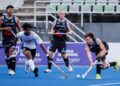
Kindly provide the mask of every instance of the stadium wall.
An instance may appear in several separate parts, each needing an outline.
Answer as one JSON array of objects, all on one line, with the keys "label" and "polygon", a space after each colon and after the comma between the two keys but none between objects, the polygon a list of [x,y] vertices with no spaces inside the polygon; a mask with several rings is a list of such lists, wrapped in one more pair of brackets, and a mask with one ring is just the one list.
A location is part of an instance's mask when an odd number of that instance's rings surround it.
[{"label": "stadium wall", "polygon": [[95,34],[97,36],[95,37],[100,37],[101,38],[105,41],[110,42],[120,42],[120,23],[85,23],[84,26],[84,31],[87,32],[91,32]]},{"label": "stadium wall", "polygon": [[[72,65],[85,66],[89,65],[88,59],[84,48],[85,48],[85,43],[81,42],[79,43],[67,43],[67,53],[70,59],[70,62]],[[110,47],[109,54],[107,56],[107,61],[113,61],[115,60],[120,61],[120,56],[119,58],[120,54],[119,52],[120,48],[120,43],[109,43]],[[35,60],[34,60],[37,65],[45,65],[47,64],[47,60],[45,55],[43,51],[42,52],[41,48],[37,47],[37,51],[38,49],[36,56]],[[27,59],[23,54],[20,48],[20,44],[18,44],[16,48],[17,53],[18,51],[17,56],[17,64],[19,65],[23,65],[24,63]],[[59,65],[63,65],[64,64],[63,59],[62,59],[60,54],[56,52],[56,53],[55,57],[54,62]],[[0,52],[0,65],[5,65],[4,54],[2,47],[0,50],[1,54]],[[49,49],[50,45],[49,43],[45,43],[46,48]],[[95,60],[95,56],[96,55],[92,54],[93,55],[93,59]]]}]

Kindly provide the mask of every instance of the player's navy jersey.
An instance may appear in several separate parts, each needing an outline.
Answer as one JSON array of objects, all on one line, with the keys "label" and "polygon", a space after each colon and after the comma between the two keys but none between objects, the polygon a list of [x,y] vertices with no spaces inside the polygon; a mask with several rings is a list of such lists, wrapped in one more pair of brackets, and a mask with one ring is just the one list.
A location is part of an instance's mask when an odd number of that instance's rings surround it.
[{"label": "player's navy jersey", "polygon": [[[92,45],[88,45],[88,46],[92,52],[93,52],[97,55],[101,50],[99,45],[97,43],[96,39],[93,39],[93,41],[94,41]],[[109,47],[107,43],[102,41],[107,51],[108,49],[109,51]]]},{"label": "player's navy jersey", "polygon": [[20,31],[17,35],[17,37],[21,40],[22,44],[22,47],[25,47],[31,49],[36,49],[36,45],[39,44],[43,43],[42,42],[41,38],[34,32],[32,30],[29,36],[26,36],[24,31],[21,32]]},{"label": "player's navy jersey", "polygon": [[[15,16],[13,14],[12,18],[7,18],[7,16],[5,14],[2,18],[2,23],[3,21],[2,26],[3,28],[6,27],[10,27],[15,34],[17,33],[16,26],[17,26]],[[2,33],[3,38],[8,38],[13,37],[13,35],[10,31],[4,30],[3,29]]]},{"label": "player's navy jersey", "polygon": [[[56,23],[54,28],[55,32],[64,33],[66,33],[68,30],[67,23],[66,19],[65,21],[60,21],[60,19],[59,19],[55,21],[57,22]],[[66,35],[60,35],[62,34],[58,35],[53,35],[53,39],[58,42],[65,42],[66,40]]]}]

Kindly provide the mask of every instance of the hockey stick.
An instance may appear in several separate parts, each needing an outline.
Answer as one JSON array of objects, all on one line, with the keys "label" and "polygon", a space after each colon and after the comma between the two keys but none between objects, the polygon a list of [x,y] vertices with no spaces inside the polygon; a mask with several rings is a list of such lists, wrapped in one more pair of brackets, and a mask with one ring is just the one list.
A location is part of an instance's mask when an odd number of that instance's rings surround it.
[{"label": "hockey stick", "polygon": [[83,80],[89,73],[95,65],[96,65],[98,61],[97,60],[92,64],[94,65],[91,65],[87,71],[83,74],[82,75]]}]

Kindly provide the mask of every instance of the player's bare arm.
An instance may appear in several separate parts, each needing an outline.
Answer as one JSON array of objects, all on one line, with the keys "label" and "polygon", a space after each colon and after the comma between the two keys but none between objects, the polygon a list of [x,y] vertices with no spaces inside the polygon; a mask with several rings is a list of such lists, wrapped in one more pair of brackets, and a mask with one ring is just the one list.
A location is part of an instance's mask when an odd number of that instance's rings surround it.
[{"label": "player's bare arm", "polygon": [[20,21],[18,17],[16,17],[16,22],[19,32],[23,31]]},{"label": "player's bare arm", "polygon": [[0,31],[5,30],[11,31],[10,30],[12,29],[10,27],[6,27],[2,28],[2,26],[1,26],[3,22],[2,21],[2,17],[0,17]]},{"label": "player's bare arm", "polygon": [[68,32],[65,34],[72,34],[72,30],[69,23],[67,24]]},{"label": "player's bare arm", "polygon": [[86,46],[85,50],[87,54],[88,58],[89,61],[92,66],[93,62],[93,61],[91,53],[89,47]]},{"label": "player's bare arm", "polygon": [[48,54],[47,50],[44,45],[45,44],[41,43],[40,46],[46,55],[47,54]]},{"label": "player's bare arm", "polygon": [[52,27],[50,31],[50,32],[47,33],[49,34],[53,34],[55,32],[54,28],[56,23],[56,19],[53,23]]}]

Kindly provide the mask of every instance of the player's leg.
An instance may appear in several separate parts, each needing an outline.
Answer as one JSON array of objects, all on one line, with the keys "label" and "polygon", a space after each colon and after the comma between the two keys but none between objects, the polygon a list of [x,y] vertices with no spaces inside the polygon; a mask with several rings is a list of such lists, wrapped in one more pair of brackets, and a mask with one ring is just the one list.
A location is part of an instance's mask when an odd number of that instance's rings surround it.
[{"label": "player's leg", "polygon": [[[25,64],[25,72],[28,74],[30,71],[29,61],[26,61]],[[28,49],[30,52],[32,56],[33,61],[34,60],[36,53],[36,49],[31,50],[29,49]]]},{"label": "player's leg", "polygon": [[118,62],[114,61],[115,62],[109,62],[111,68],[112,66],[116,72],[117,71],[118,71],[119,66],[118,68]]},{"label": "player's leg", "polygon": [[102,70],[101,65],[102,65],[101,60],[98,59],[98,63],[100,63],[96,65],[96,79],[101,79],[101,68]]},{"label": "player's leg", "polygon": [[27,63],[35,75],[36,78],[38,75],[38,68],[36,68],[33,60],[32,53],[36,53],[34,52],[31,53],[31,51],[29,49],[23,48],[23,52],[26,57],[28,57],[28,61],[26,61],[26,65]]},{"label": "player's leg", "polygon": [[11,46],[13,47],[10,47],[6,48],[5,55],[6,53],[6,60],[5,58],[9,71],[9,75],[14,75],[15,71],[16,61],[15,48],[16,47]]},{"label": "player's leg", "polygon": [[53,40],[51,43],[51,45],[49,49],[49,55],[47,56],[48,62],[48,66],[46,70],[43,72],[48,73],[53,72],[51,71],[52,63],[49,61],[53,61],[53,59],[55,54],[56,48],[57,50],[56,44]]},{"label": "player's leg", "polygon": [[69,72],[72,72],[73,70],[72,66],[69,64],[69,60],[67,54],[63,53],[61,53],[61,57],[62,56],[66,66],[67,67]]},{"label": "player's leg", "polygon": [[48,62],[48,66],[46,70],[43,72],[48,73],[53,72],[51,71],[52,63],[49,61],[53,61],[53,60],[55,53],[56,49],[52,48],[51,47],[48,57],[47,55]]},{"label": "player's leg", "polygon": [[[11,39],[3,39],[2,42],[3,48],[4,46],[5,57],[6,63],[8,67],[9,70],[8,74],[10,75],[14,75],[15,71],[16,60],[15,57],[16,57],[15,52],[15,47],[13,43],[11,43]],[[13,38],[12,37],[12,39],[13,39]]]},{"label": "player's leg", "polygon": [[101,60],[102,60],[102,67],[103,69],[107,69],[109,67],[113,67],[116,72],[118,69],[118,63],[116,61],[110,62],[106,62],[105,58],[106,59],[105,55]]},{"label": "player's leg", "polygon": [[108,64],[105,62],[105,58],[107,57],[105,57],[106,55],[102,57],[98,57],[98,59],[97,57],[98,63],[96,66],[96,79],[101,79],[101,70],[107,68],[108,68]]},{"label": "player's leg", "polygon": [[97,64],[96,77],[96,79],[101,79],[100,73],[101,75],[101,69],[105,70],[106,69],[112,66],[113,66],[113,67],[115,70],[116,72],[118,69],[118,67],[117,62],[106,62],[106,55],[101,58],[97,60],[99,61],[97,62],[100,62],[100,64]]},{"label": "player's leg", "polygon": [[113,67],[116,72],[118,69],[118,63],[115,61],[111,62],[107,62],[104,60],[102,61],[103,67],[103,69],[107,69],[109,67]]},{"label": "player's leg", "polygon": [[71,65],[69,63],[69,59],[66,53],[66,44],[60,46],[58,46],[58,50],[61,54],[61,56],[62,56],[66,66],[68,68],[68,72],[69,70],[70,72],[74,70],[73,69]]}]

